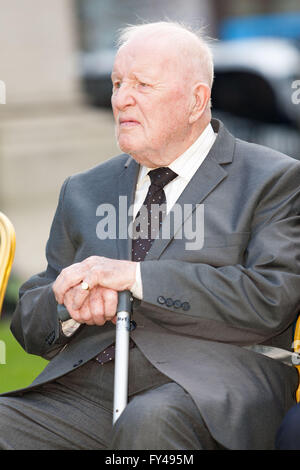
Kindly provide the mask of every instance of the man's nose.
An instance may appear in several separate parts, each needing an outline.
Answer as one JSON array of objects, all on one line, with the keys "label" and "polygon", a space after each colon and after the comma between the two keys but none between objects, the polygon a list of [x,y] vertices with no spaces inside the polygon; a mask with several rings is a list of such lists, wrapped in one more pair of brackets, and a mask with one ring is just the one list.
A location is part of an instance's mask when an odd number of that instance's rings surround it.
[{"label": "man's nose", "polygon": [[122,110],[129,106],[131,106],[135,104],[135,99],[133,95],[133,91],[132,89],[129,85],[123,84],[113,93],[112,98],[112,105],[117,108],[117,109]]}]

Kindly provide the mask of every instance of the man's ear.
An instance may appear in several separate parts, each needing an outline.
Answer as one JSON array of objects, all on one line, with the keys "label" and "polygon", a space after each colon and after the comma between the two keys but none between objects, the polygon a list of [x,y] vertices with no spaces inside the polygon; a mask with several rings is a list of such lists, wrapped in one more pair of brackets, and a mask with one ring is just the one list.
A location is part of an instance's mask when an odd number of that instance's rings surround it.
[{"label": "man's ear", "polygon": [[207,108],[210,104],[211,90],[209,86],[202,82],[198,82],[194,87],[193,94],[192,103],[189,121],[191,124],[198,120],[203,114]]}]

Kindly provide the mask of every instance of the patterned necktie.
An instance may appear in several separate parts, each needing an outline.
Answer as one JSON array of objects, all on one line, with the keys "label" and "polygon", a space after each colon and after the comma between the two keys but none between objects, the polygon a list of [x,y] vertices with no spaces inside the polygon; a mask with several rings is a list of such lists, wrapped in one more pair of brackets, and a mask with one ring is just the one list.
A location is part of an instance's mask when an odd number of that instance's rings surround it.
[{"label": "patterned necktie", "polygon": [[148,173],[151,180],[150,186],[144,202],[136,217],[134,227],[135,233],[133,234],[132,249],[132,261],[143,261],[145,257],[148,253],[154,240],[158,235],[163,220],[166,214],[166,196],[163,188],[175,178],[177,177],[177,174],[167,167],[162,167],[152,170]]},{"label": "patterned necktie", "polygon": [[[135,235],[132,242],[132,261],[143,261],[146,255],[149,251],[154,240],[158,234],[164,218],[166,214],[166,196],[163,188],[178,175],[167,167],[162,167],[151,171],[148,173],[151,180],[150,186],[144,202],[136,217],[134,225]],[[115,344],[113,343],[100,353],[95,360],[102,365],[114,359],[115,355]],[[130,338],[130,348],[135,346],[134,342]]]}]

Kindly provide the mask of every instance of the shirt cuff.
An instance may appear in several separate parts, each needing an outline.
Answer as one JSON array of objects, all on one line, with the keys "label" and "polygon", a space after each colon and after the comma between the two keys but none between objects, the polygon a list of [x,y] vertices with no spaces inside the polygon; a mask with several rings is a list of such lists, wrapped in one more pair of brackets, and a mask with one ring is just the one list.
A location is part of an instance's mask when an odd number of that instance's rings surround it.
[{"label": "shirt cuff", "polygon": [[78,328],[78,327],[82,324],[77,322],[73,319],[69,319],[61,323],[61,326],[63,334],[68,337],[72,335]]},{"label": "shirt cuff", "polygon": [[141,274],[140,263],[137,263],[136,276],[135,282],[132,287],[131,290],[132,295],[136,298],[140,300],[143,298],[143,294],[142,281]]}]

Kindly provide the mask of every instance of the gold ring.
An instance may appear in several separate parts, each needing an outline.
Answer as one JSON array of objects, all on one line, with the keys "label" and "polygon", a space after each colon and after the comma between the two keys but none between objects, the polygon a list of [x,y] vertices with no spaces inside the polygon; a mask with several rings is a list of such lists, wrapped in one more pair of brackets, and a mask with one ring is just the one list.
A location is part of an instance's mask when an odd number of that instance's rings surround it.
[{"label": "gold ring", "polygon": [[82,280],[81,287],[83,290],[89,290],[89,286],[87,282],[83,281]]}]

